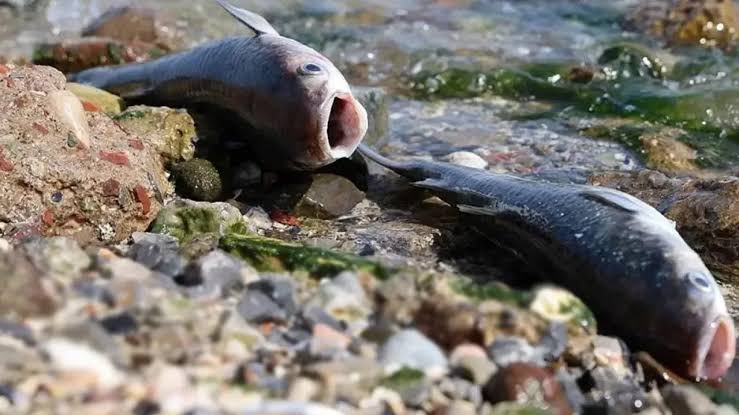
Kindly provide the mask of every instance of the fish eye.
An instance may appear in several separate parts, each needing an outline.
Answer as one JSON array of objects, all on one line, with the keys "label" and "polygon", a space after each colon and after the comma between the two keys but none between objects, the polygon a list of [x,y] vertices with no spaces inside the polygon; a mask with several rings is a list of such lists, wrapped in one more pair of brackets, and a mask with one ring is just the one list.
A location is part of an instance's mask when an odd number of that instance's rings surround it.
[{"label": "fish eye", "polygon": [[313,63],[308,63],[301,65],[299,68],[299,72],[304,75],[317,75],[323,73],[323,69],[320,65]]},{"label": "fish eye", "polygon": [[694,286],[700,290],[706,292],[711,292],[711,285],[708,278],[701,272],[691,271],[686,274],[687,280]]}]

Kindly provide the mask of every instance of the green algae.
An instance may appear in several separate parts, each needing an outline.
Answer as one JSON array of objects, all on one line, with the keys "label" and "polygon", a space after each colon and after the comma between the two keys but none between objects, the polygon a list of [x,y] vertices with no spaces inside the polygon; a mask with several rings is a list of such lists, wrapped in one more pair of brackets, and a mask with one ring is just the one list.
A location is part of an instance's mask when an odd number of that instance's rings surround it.
[{"label": "green algae", "polygon": [[218,235],[222,228],[222,222],[217,211],[213,209],[190,207],[182,207],[174,209],[163,209],[157,217],[150,230],[155,233],[167,234],[179,240],[181,244],[185,244],[191,241],[198,236],[206,234],[213,234]]},{"label": "green algae", "polygon": [[266,272],[304,271],[315,277],[332,276],[346,270],[355,270],[368,272],[380,278],[388,277],[388,270],[379,264],[353,255],[316,248],[265,237],[249,233],[239,226],[235,226],[228,230],[220,242],[220,248],[247,261],[259,271]]},{"label": "green algae", "polygon": [[504,303],[519,306],[523,306],[529,302],[533,298],[530,292],[513,289],[502,283],[496,282],[479,283],[464,277],[455,277],[450,282],[450,287],[456,292],[471,300],[479,302],[489,300],[495,300]]},{"label": "green algae", "polygon": [[423,372],[419,370],[407,367],[404,367],[384,379],[380,383],[380,385],[399,392],[407,389],[421,386],[425,380],[425,376]]}]

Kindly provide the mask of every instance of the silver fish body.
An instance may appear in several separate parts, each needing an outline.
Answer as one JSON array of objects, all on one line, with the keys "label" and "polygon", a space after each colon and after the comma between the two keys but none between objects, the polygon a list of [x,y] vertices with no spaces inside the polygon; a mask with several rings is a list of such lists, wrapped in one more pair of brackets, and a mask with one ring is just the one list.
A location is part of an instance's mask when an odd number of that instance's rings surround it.
[{"label": "silver fish body", "polygon": [[231,13],[257,32],[257,36],[230,38],[209,43],[191,50],[144,63],[91,69],[72,76],[72,80],[116,93],[128,100],[154,105],[185,106],[203,104],[234,114],[249,127],[248,144],[262,164],[272,168],[302,170],[317,168],[352,154],[367,130],[367,113],[355,98],[342,74],[329,60],[316,51],[294,40],[280,36],[262,17],[220,2]]},{"label": "silver fish body", "polygon": [[428,189],[464,212],[475,216],[488,235],[497,242],[516,251],[526,260],[539,264],[539,270],[544,277],[569,289],[586,302],[598,318],[632,345],[648,352],[684,376],[715,379],[727,372],[735,353],[734,323],[728,315],[723,297],[715,280],[700,258],[681,237],[672,223],[652,207],[634,197],[612,189],[591,186],[549,183],[442,163],[421,161],[394,162],[361,145],[360,153],[414,181],[414,185]]}]

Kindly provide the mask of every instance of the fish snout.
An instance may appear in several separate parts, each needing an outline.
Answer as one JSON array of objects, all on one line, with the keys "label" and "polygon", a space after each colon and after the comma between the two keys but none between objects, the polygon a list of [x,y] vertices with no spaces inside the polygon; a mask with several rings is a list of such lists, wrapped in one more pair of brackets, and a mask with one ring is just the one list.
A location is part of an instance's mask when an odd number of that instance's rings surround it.
[{"label": "fish snout", "polygon": [[366,110],[358,100],[350,93],[343,93],[339,92],[328,100],[324,108],[324,115],[321,149],[321,164],[328,164],[338,159],[348,157],[352,155],[366,134],[368,127],[368,119]]},{"label": "fish snout", "polygon": [[690,375],[702,379],[709,379],[714,380],[720,378],[727,372],[731,365],[735,356],[736,348],[736,336],[734,324],[730,317],[726,316],[720,316],[713,321],[709,326],[704,341],[704,346],[698,349]]}]

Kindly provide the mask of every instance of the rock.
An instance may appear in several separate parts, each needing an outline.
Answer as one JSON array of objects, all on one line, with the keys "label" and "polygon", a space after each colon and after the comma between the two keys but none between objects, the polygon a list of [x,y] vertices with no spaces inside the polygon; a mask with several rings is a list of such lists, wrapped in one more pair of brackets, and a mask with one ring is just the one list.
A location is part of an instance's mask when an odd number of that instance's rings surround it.
[{"label": "rock", "polygon": [[111,260],[104,260],[100,262],[99,267],[104,275],[109,276],[108,290],[112,294],[114,304],[120,307],[126,307],[148,309],[157,304],[167,293],[161,281],[155,277],[153,272],[144,266],[132,260],[125,258],[116,258]]},{"label": "rock", "polygon": [[540,351],[533,347],[525,340],[519,337],[505,336],[498,336],[491,345],[488,352],[493,362],[500,367],[505,367],[515,363],[528,363],[540,366],[543,366],[543,357]]},{"label": "rock", "polygon": [[313,217],[323,219],[330,219],[339,217],[348,213],[360,202],[364,199],[364,193],[358,189],[351,181],[343,177],[329,174],[317,174],[313,176],[311,185],[294,208],[294,213],[299,216]]},{"label": "rock", "polygon": [[123,112],[114,117],[117,123],[123,130],[132,135],[153,137],[149,142],[167,162],[174,162],[193,159],[195,151],[194,142],[196,138],[195,124],[192,118],[185,110],[162,107],[131,106]]},{"label": "rock", "polygon": [[47,65],[55,68],[65,73],[73,73],[99,66],[115,65],[148,60],[154,56],[163,54],[158,48],[142,43],[135,43],[128,45],[114,39],[97,37],[66,39],[58,42],[42,43],[36,46],[33,52],[32,62],[37,65]]},{"label": "rock", "polygon": [[609,368],[600,366],[586,372],[577,383],[585,390],[590,391],[585,395],[589,398],[583,408],[584,413],[590,410],[607,410],[619,413],[632,412],[637,409],[642,409],[649,400],[636,379],[630,374],[625,375]]},{"label": "rock", "polygon": [[217,349],[227,356],[237,361],[243,361],[250,357],[251,352],[258,345],[264,343],[263,335],[256,329],[245,322],[237,309],[233,309],[225,313],[222,322],[217,329]]},{"label": "rock", "polygon": [[84,108],[79,98],[74,94],[67,90],[58,90],[49,92],[48,98],[50,105],[58,120],[69,128],[77,142],[82,148],[89,149],[91,146],[91,139],[90,128],[86,116]]},{"label": "rock", "polygon": [[347,349],[351,343],[352,339],[351,337],[325,324],[320,323],[313,325],[312,336],[310,340],[310,351],[311,355],[321,358],[338,359]]},{"label": "rock", "polygon": [[82,35],[88,37],[101,37],[114,39],[128,45],[144,43],[160,49],[164,52],[177,50],[182,47],[182,35],[169,18],[148,7],[124,6],[110,9],[97,18],[82,31]]},{"label": "rock", "polygon": [[419,408],[429,399],[431,392],[431,384],[422,371],[417,370],[404,367],[382,381],[383,386],[395,391],[400,395],[405,405],[415,408]]},{"label": "rock", "polygon": [[109,334],[116,335],[124,335],[136,332],[138,329],[139,325],[135,317],[129,312],[121,312],[121,313],[110,315],[100,320],[99,323]]},{"label": "rock", "polygon": [[371,312],[371,305],[359,280],[356,273],[352,272],[344,272],[333,278],[323,279],[319,285],[316,293],[306,304],[307,307],[316,307],[324,310],[335,319],[343,321],[350,324],[354,333],[357,333],[366,327],[366,320]]},{"label": "rock", "polygon": [[242,287],[258,278],[256,271],[246,265],[243,261],[220,250],[216,250],[204,255],[186,269],[185,274],[177,281],[182,285],[189,286],[188,293],[192,296],[199,296],[203,295],[219,298],[225,297],[234,290]]},{"label": "rock", "polygon": [[86,85],[74,83],[67,83],[66,89],[72,92],[82,101],[83,107],[86,107],[88,111],[97,109],[110,116],[118,115],[122,110],[125,104],[121,98],[106,91]]},{"label": "rock", "polygon": [[51,276],[66,280],[70,280],[80,277],[84,271],[92,265],[92,261],[88,254],[72,239],[63,237],[43,238],[36,237],[29,240],[22,245],[21,249],[34,264],[39,269]]},{"label": "rock", "polygon": [[667,385],[660,390],[666,406],[671,410],[673,414],[697,415],[702,414],[713,414],[717,415],[722,414],[729,415],[737,413],[736,409],[732,408],[727,405],[718,406],[712,402],[709,398],[694,387],[689,385]]},{"label": "rock", "polygon": [[551,415],[551,411],[535,406],[518,403],[504,402],[493,406],[489,411],[485,412],[488,415]]},{"label": "rock", "polygon": [[221,195],[223,190],[223,186],[219,171],[213,165],[210,161],[202,159],[195,158],[190,160],[177,164],[171,169],[174,174],[177,194],[190,199],[200,201],[216,201]]},{"label": "rock", "polygon": [[343,400],[350,402],[358,402],[367,397],[382,378],[382,368],[374,359],[352,358],[311,364],[303,367],[303,374],[322,381],[323,393],[323,398],[330,401]]},{"label": "rock", "polygon": [[642,142],[642,148],[646,158],[647,166],[664,172],[680,172],[698,170],[695,162],[697,158],[697,152],[688,145],[678,141],[677,137],[684,135],[684,131],[672,128],[665,128],[655,133],[651,133],[643,134],[640,138]]},{"label": "rock", "polygon": [[152,225],[152,232],[165,234],[175,237],[182,245],[201,235],[207,234],[214,235],[219,238],[224,235],[225,231],[235,224],[241,224],[242,218],[241,214],[237,208],[226,203],[218,203],[198,202],[182,199],[177,199],[166,206],[160,213]]},{"label": "rock", "polygon": [[179,255],[178,248],[178,243],[176,239],[167,235],[151,233],[134,233],[133,238],[134,242],[129,252],[129,256],[136,261],[144,265],[148,268],[162,273],[171,277],[175,277],[179,275],[184,271],[186,264],[185,260]]},{"label": "rock", "polygon": [[295,296],[296,287],[294,282],[289,276],[279,275],[268,275],[262,275],[262,278],[247,285],[247,290],[255,290],[263,293],[273,300],[279,306],[290,315],[297,311],[297,302]]},{"label": "rock", "polygon": [[488,358],[486,352],[480,346],[474,345],[460,345],[455,348],[450,355],[450,366],[453,368],[454,372],[478,385],[484,385],[498,369],[496,365]]},{"label": "rock", "polygon": [[286,311],[282,308],[268,295],[263,292],[256,290],[248,290],[241,299],[237,306],[239,314],[248,322],[256,324],[270,322],[281,324],[286,323],[290,316]]},{"label": "rock", "polygon": [[523,404],[548,406],[556,414],[571,414],[572,410],[569,405],[560,385],[554,377],[547,371],[539,367],[524,363],[514,363],[503,368],[490,379],[483,389],[483,393],[486,400],[492,403],[498,403],[508,401],[515,401]]},{"label": "rock", "polygon": [[454,401],[441,413],[445,415],[475,415],[478,413],[476,407],[473,403],[464,401]]},{"label": "rock", "polygon": [[583,330],[588,333],[594,333],[596,330],[596,322],[592,313],[582,301],[570,292],[561,288],[552,286],[541,286],[536,289],[532,300],[529,305],[529,309],[543,318],[547,320],[566,324],[571,328]]},{"label": "rock", "polygon": [[668,70],[659,58],[655,57],[655,53],[646,49],[639,44],[623,42],[609,47],[604,50],[598,60],[607,79],[626,79],[638,77],[649,77],[657,79],[662,79]]},{"label": "rock", "polygon": [[113,364],[124,367],[127,363],[123,349],[116,339],[99,324],[91,321],[81,321],[83,322],[68,324],[58,329],[55,333],[57,337],[73,340],[77,344],[86,346],[108,358]]},{"label": "rock", "polygon": [[479,169],[484,169],[488,166],[488,162],[478,155],[474,153],[467,151],[459,151],[450,154],[444,159],[450,163],[462,166]]},{"label": "rock", "polygon": [[288,414],[295,415],[343,415],[343,413],[321,404],[304,402],[282,401],[263,401],[256,403],[251,403],[242,408],[241,412],[248,414],[273,415],[284,415]]},{"label": "rock", "polygon": [[646,2],[637,7],[629,18],[629,23],[634,27],[649,34],[667,39],[672,44],[686,44],[710,46],[715,46],[725,49],[730,49],[735,46],[737,35],[737,12],[733,1],[713,0],[698,1],[694,0],[674,0],[669,2]]},{"label": "rock", "polygon": [[[14,145],[0,147],[0,195],[0,221],[9,225],[1,232],[14,242],[31,235],[68,236],[85,245],[95,241],[114,242],[127,239],[132,232],[144,230],[161,207],[161,202],[171,191],[160,156],[145,145],[140,149],[129,148],[129,140],[136,139],[145,144],[161,133],[152,130],[148,135],[134,137],[124,132],[105,114],[75,110],[68,103],[80,104],[78,97],[62,98],[59,111],[53,109],[49,101],[52,96],[64,97],[65,76],[52,68],[23,66],[12,69],[8,76],[14,79],[13,88],[0,88],[0,107],[4,109],[4,116],[0,122],[0,136]],[[77,148],[82,136],[72,119],[89,124],[90,136],[95,137],[89,149]]]},{"label": "rock", "polygon": [[106,356],[86,346],[64,338],[53,338],[42,344],[42,349],[47,356],[58,377],[65,380],[73,386],[65,385],[64,388],[73,388],[75,385],[78,389],[72,392],[81,393],[89,392],[91,390],[108,391],[120,385],[124,379],[123,375]]},{"label": "rock", "polygon": [[382,88],[370,87],[353,87],[352,91],[355,97],[363,106],[366,110],[368,115],[368,130],[364,137],[363,141],[371,145],[379,143],[386,137],[389,131],[389,117],[387,93]]},{"label": "rock", "polygon": [[620,374],[625,375],[630,372],[627,361],[628,351],[624,349],[620,340],[616,338],[603,336],[598,335],[593,340],[593,353],[596,363],[601,366],[608,367]]},{"label": "rock", "polygon": [[13,253],[1,253],[0,258],[0,301],[0,314],[5,318],[26,318],[48,316],[54,313],[60,307],[60,298],[50,279],[46,277],[28,261],[20,255]]},{"label": "rock", "polygon": [[444,354],[440,348],[421,333],[413,329],[408,329],[399,332],[389,338],[382,346],[379,353],[379,359],[387,372],[392,373],[404,367],[414,369],[421,371],[431,378],[437,377],[445,373],[447,369],[447,360]]},{"label": "rock", "polygon": [[555,361],[559,359],[565,351],[567,347],[569,338],[568,337],[567,328],[564,324],[556,322],[551,322],[546,332],[542,336],[536,347],[540,352],[546,361]]},{"label": "rock", "polygon": [[0,318],[0,339],[3,336],[8,336],[19,340],[28,346],[34,346],[36,342],[34,334],[32,330],[26,324],[9,321]]}]

